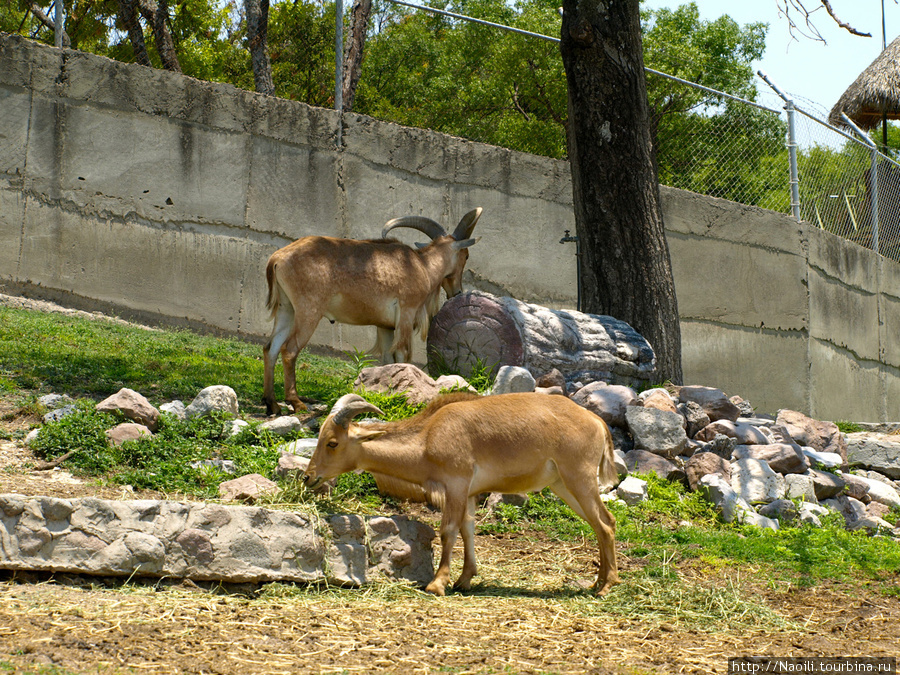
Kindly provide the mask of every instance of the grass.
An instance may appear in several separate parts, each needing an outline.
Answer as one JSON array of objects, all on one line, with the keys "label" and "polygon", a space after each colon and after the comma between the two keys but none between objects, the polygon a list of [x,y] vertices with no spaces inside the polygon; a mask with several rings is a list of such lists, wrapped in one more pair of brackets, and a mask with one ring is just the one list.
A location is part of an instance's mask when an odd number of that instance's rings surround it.
[{"label": "grass", "polygon": [[[165,415],[155,437],[110,448],[103,433],[118,420],[94,409],[93,402],[127,386],[142,393],[157,405],[176,398],[189,402],[202,387],[226,383],[237,391],[242,410],[255,411],[262,385],[261,349],[239,340],[215,338],[182,331],[151,331],[137,327],[0,307],[0,394],[22,398],[22,409],[36,412],[36,396],[49,392],[66,393],[78,400],[76,413],[57,423],[44,425],[34,448],[47,461],[73,450],[66,468],[117,484],[211,498],[226,475],[212,468],[191,468],[191,462],[215,457],[233,461],[240,472],[273,475],[282,439],[260,430],[256,421],[236,436],[230,436],[230,421],[221,415],[184,422]],[[640,562],[640,581],[621,599],[625,606],[651,612],[650,605],[673,608],[676,603],[664,593],[677,593],[686,612],[698,613],[705,605],[725,607],[727,615],[745,615],[730,590],[679,586],[670,575],[680,565],[714,572],[730,566],[751,567],[769,582],[811,586],[830,580],[863,579],[896,596],[900,546],[892,540],[847,532],[835,521],[823,528],[785,527],[777,532],[724,524],[698,494],[648,475],[650,500],[636,507],[611,507],[618,520],[617,536],[630,559]],[[548,491],[533,495],[523,507],[500,504],[492,517],[479,525],[482,534],[540,531],[549,538],[573,541],[594,539],[587,525]],[[346,474],[330,497],[312,496],[294,481],[281,481],[282,495],[265,503],[278,509],[301,503],[324,511],[384,512],[397,506],[379,496],[371,475]],[[309,366],[298,371],[298,388],[302,393],[329,405],[349,390],[366,357],[358,353],[346,360],[308,356]],[[383,410],[387,419],[401,419],[418,411],[400,396],[366,393],[366,398]]]}]

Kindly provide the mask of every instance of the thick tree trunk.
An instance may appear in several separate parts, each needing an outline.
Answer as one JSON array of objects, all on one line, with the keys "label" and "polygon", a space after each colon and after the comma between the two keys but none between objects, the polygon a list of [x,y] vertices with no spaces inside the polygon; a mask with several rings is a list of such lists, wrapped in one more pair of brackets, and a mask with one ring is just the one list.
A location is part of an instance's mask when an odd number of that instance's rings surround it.
[{"label": "thick tree trunk", "polygon": [[342,98],[343,110],[348,112],[352,110],[355,93],[361,73],[361,68],[364,52],[364,47],[368,23],[372,5],[371,0],[357,0],[352,9],[350,37],[345,48],[342,89]]},{"label": "thick tree trunk", "polygon": [[134,53],[135,62],[144,66],[153,67],[147,51],[142,29],[138,17],[136,7],[138,0],[119,0],[119,19],[128,34]]},{"label": "thick tree trunk", "polygon": [[569,91],[569,157],[572,171],[576,226],[582,254],[583,312],[609,315],[628,323],[649,340],[656,353],[659,379],[682,383],[680,327],[670,260],[659,205],[659,188],[653,168],[648,106],[644,76],[638,0],[564,0],[561,49]]},{"label": "thick tree trunk", "polygon": [[267,37],[269,0],[245,0],[245,6],[247,22],[248,41],[256,91],[268,95],[274,95],[275,91],[272,74],[271,65],[267,51]]}]

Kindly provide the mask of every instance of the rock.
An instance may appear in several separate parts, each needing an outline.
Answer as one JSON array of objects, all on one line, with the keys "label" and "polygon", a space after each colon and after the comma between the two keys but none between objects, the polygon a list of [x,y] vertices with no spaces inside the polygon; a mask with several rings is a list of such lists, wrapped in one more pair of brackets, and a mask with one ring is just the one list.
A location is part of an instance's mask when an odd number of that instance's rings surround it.
[{"label": "rock", "polygon": [[703,445],[701,452],[710,452],[730,461],[737,445],[736,439],[720,434],[711,441]]},{"label": "rock", "polygon": [[380,578],[407,579],[424,585],[433,577],[432,541],[435,534],[431,527],[404,517],[363,517],[355,515],[311,516],[301,512],[268,510],[256,507],[165,501],[109,501],[92,498],[64,500],[0,494],[0,541],[4,542],[4,555],[0,557],[0,569],[129,577],[135,574],[232,583],[299,582],[303,583],[362,584]]},{"label": "rock", "polygon": [[382,393],[396,393],[403,394],[409,403],[415,405],[425,404],[437,396],[440,392],[440,388],[436,381],[418,367],[407,363],[396,363],[362,369],[355,381],[354,387]]},{"label": "rock", "polygon": [[661,478],[674,481],[684,479],[684,471],[672,462],[659,455],[640,449],[633,449],[624,455],[625,462],[629,473],[638,473],[645,474],[654,473]]},{"label": "rock", "polygon": [[814,503],[802,502],[799,506],[799,520],[801,524],[806,524],[818,528],[822,527],[821,518],[829,514],[829,509]]},{"label": "rock", "polygon": [[23,442],[26,447],[32,447],[34,442],[40,434],[40,428],[38,428],[30,431],[25,437]]},{"label": "rock", "polygon": [[678,413],[677,407],[675,402],[667,391],[663,389],[654,389],[647,392],[642,392],[641,399],[643,402],[644,407],[667,411],[673,413]]},{"label": "rock", "polygon": [[556,386],[552,387],[535,387],[535,393],[538,393],[546,395],[554,395],[567,396],[563,388]]},{"label": "rock", "polygon": [[290,477],[297,479],[305,472],[309,464],[310,458],[299,456],[289,452],[281,452],[276,469],[276,475],[281,478],[286,478]]},{"label": "rock", "polygon": [[100,412],[120,412],[125,418],[143,425],[153,432],[158,431],[158,421],[160,413],[145,397],[133,390],[126,388],[122,388],[115,394],[105,399],[96,405],[96,410]]},{"label": "rock", "polygon": [[862,518],[866,517],[866,506],[860,501],[847,495],[840,495],[834,499],[824,500],[822,505],[842,515],[848,527]]},{"label": "rock", "polygon": [[870,502],[868,481],[862,477],[848,473],[842,473],[841,476],[845,484],[844,493],[845,494],[864,503]]},{"label": "rock", "polygon": [[847,450],[847,460],[850,466],[855,466],[875,470],[895,480],[900,479],[900,436],[892,434],[858,433],[846,434]]},{"label": "rock", "polygon": [[722,390],[714,388],[701,386],[684,386],[679,391],[678,396],[681,403],[692,401],[700,405],[712,421],[723,419],[734,421],[740,416],[740,409],[729,401]]},{"label": "rock", "polygon": [[716,420],[695,434],[694,439],[705,442],[711,441],[716,435],[721,434],[735,439],[738,445],[764,445],[769,443],[769,438],[757,428],[749,424],[727,420]]},{"label": "rock", "polygon": [[37,403],[49,411],[55,410],[75,403],[74,399],[65,394],[49,394],[38,398]]},{"label": "rock", "polygon": [[616,426],[610,426],[610,432],[612,437],[614,448],[624,453],[628,452],[634,448],[634,442],[630,434],[623,428]]},{"label": "rock", "polygon": [[736,520],[741,523],[745,517],[749,517],[754,520],[758,516],[748,502],[741,497],[721,475],[712,473],[701,478],[698,489],[701,495],[710,502],[721,514],[725,522],[732,522]]},{"label": "rock", "polygon": [[523,507],[527,502],[529,497],[525,494],[503,494],[494,492],[490,494],[485,502],[483,507],[488,515],[492,514],[496,509],[499,504],[512,505],[510,506]]},{"label": "rock", "polygon": [[695,491],[699,488],[702,477],[712,474],[716,474],[722,476],[730,485],[731,469],[730,462],[714,453],[710,452],[701,452],[693,455],[685,464],[685,473],[690,489]]},{"label": "rock", "polygon": [[237,416],[238,412],[238,401],[236,393],[231,387],[223,385],[215,385],[202,390],[185,410],[186,419],[210,415],[215,411]]},{"label": "rock", "polygon": [[220,483],[218,491],[220,498],[226,501],[243,501],[252,503],[263,496],[276,494],[281,490],[275,483],[259,474],[249,474],[239,478]]},{"label": "rock", "polygon": [[159,409],[161,413],[166,413],[172,415],[177,418],[182,420],[186,418],[186,408],[183,402],[179,400],[175,400],[161,405]]},{"label": "rock", "polygon": [[540,376],[536,380],[536,387],[545,388],[560,387],[567,395],[567,383],[565,377],[558,369],[555,368]]},{"label": "rock", "polygon": [[218,470],[226,474],[232,475],[236,474],[236,468],[234,462],[231,460],[215,459],[196,461],[190,464],[191,467],[197,469],[207,467]]},{"label": "rock", "polygon": [[767,503],[783,497],[785,489],[784,479],[771,469],[766,461],[748,457],[732,462],[731,486],[744,500],[750,503]]},{"label": "rock", "polygon": [[708,416],[700,405],[693,401],[688,401],[683,403],[679,403],[677,407],[678,412],[686,419],[686,433],[689,438],[694,438],[699,431],[710,424],[710,420]]},{"label": "rock", "polygon": [[835,497],[844,490],[846,484],[842,477],[832,473],[811,469],[807,474],[812,478],[815,495],[817,500],[820,501]]},{"label": "rock", "polygon": [[304,428],[303,424],[296,416],[290,415],[288,416],[280,416],[273,419],[267,420],[259,425],[258,428],[261,431],[266,431],[279,436],[285,436],[289,434],[300,430]]},{"label": "rock", "polygon": [[866,507],[866,512],[867,516],[877,518],[882,518],[891,512],[891,508],[885,504],[874,501],[871,501]]},{"label": "rock", "polygon": [[318,439],[313,438],[309,439],[298,439],[287,444],[278,447],[282,454],[289,453],[303,457],[311,458],[317,446]]},{"label": "rock", "polygon": [[577,390],[571,397],[573,401],[593,412],[604,420],[610,427],[626,427],[627,423],[625,415],[629,407],[638,405],[637,393],[630,387],[619,385],[609,385],[603,382],[595,382]]},{"label": "rock", "polygon": [[752,458],[766,461],[769,467],[774,471],[783,474],[794,473],[803,474],[809,469],[808,461],[798,447],[779,443],[763,445],[741,445],[736,447],[732,456],[735,459]]},{"label": "rock", "polygon": [[896,508],[900,509],[900,494],[891,486],[881,481],[871,479],[864,477],[857,477],[869,484],[867,493],[870,500],[887,506],[891,508]]},{"label": "rock", "polygon": [[459,375],[444,374],[438,377],[435,382],[441,391],[468,391],[472,393],[479,393],[466,379]]},{"label": "rock", "polygon": [[786,409],[782,409],[778,413],[776,420],[777,424],[785,427],[792,438],[801,446],[808,446],[818,451],[823,452],[835,453],[841,456],[843,465],[847,463],[847,444],[837,425],[832,422],[814,420],[799,412]]},{"label": "rock", "polygon": [[250,425],[247,421],[240,419],[235,419],[237,420],[232,420],[228,434],[231,437],[236,436],[246,429],[250,427]]},{"label": "rock", "polygon": [[777,499],[759,508],[758,514],[770,518],[776,519],[782,522],[793,522],[798,518],[799,514],[798,508],[793,502],[788,499]]},{"label": "rock", "polygon": [[621,450],[617,448],[614,448],[614,462],[619,480],[624,479],[628,474],[628,469],[625,457],[625,453]]},{"label": "rock", "polygon": [[113,428],[106,431],[106,436],[109,442],[114,445],[119,446],[128,441],[134,441],[152,436],[150,429],[143,425],[135,423],[122,423]]},{"label": "rock", "polygon": [[522,367],[506,365],[500,368],[496,376],[492,389],[492,394],[521,393],[534,392],[536,383],[535,379],[527,369]]},{"label": "rock", "polygon": [[78,408],[73,404],[69,404],[53,410],[43,415],[42,418],[43,423],[46,424],[59,421],[76,412]]},{"label": "rock", "polygon": [[891,534],[895,527],[881,518],[871,516],[866,514],[847,526],[848,531],[855,531],[865,529],[868,533],[873,535],[878,534]]},{"label": "rock", "polygon": [[635,443],[636,448],[643,449],[670,458],[681,454],[687,444],[687,438],[683,425],[683,418],[676,413],[640,407],[633,406],[626,409],[626,421]]},{"label": "rock", "polygon": [[735,405],[739,410],[741,416],[748,417],[752,417],[755,411],[750,403],[738,395],[729,396],[729,401]]},{"label": "rock", "polygon": [[818,451],[808,446],[803,446],[801,450],[808,460],[811,466],[822,467],[826,469],[838,468],[843,465],[843,460],[839,454]]},{"label": "rock", "polygon": [[788,499],[799,499],[805,501],[814,503],[818,501],[816,494],[814,480],[811,475],[803,475],[795,473],[784,474],[785,488],[785,497]]},{"label": "rock", "polygon": [[616,494],[618,498],[622,500],[629,506],[633,506],[647,500],[648,498],[648,485],[646,481],[629,475],[628,477],[620,483],[616,489]]}]

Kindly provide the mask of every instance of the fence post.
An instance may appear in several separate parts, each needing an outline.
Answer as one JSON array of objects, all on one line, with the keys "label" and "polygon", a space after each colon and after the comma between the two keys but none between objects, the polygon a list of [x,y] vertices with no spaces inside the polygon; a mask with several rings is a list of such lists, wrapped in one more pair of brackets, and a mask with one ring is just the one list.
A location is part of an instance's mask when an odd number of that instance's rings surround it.
[{"label": "fence post", "polygon": [[875,253],[879,253],[879,215],[878,192],[878,174],[877,161],[878,153],[877,144],[871,139],[842,111],[841,116],[845,123],[853,129],[870,149],[871,153],[871,167],[870,171],[872,210],[872,249]]},{"label": "fence post", "polygon": [[789,153],[790,175],[791,209],[792,215],[797,221],[801,221],[799,186],[799,175],[797,155],[797,147],[795,125],[795,109],[793,100],[780,90],[763,71],[759,69],[758,74],[784,101],[788,119],[788,133],[787,146]]},{"label": "fence post", "polygon": [[[343,78],[343,0],[336,0],[335,6],[336,14],[335,60],[335,108],[342,117],[343,107],[342,92]],[[340,148],[342,141],[342,122],[339,122],[337,137],[337,143]]]},{"label": "fence post", "polygon": [[63,24],[64,0],[55,0],[54,29],[55,45],[58,49],[63,47],[63,36],[64,28]]}]

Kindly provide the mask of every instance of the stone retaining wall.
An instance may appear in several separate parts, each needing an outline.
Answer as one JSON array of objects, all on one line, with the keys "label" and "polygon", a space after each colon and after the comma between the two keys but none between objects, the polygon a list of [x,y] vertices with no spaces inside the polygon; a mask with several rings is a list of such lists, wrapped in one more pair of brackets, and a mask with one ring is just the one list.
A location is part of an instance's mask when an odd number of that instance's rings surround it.
[{"label": "stone retaining wall", "polygon": [[115,501],[92,498],[66,499],[0,494],[0,569],[79,573],[110,576],[156,576],[232,582],[269,582],[276,581],[360,585],[377,578],[406,579],[425,585],[433,576],[432,540],[436,534],[430,526],[404,517],[363,517],[356,515],[333,515],[321,519],[303,513],[244,506],[149,500]]}]

